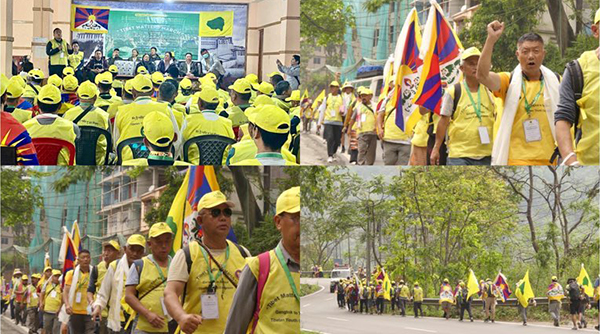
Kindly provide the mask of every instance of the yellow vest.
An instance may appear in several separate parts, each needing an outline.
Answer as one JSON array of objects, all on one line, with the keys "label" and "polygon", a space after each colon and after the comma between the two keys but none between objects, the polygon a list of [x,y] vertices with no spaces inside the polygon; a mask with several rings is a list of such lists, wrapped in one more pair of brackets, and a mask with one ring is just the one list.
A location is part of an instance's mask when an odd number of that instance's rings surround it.
[{"label": "yellow vest", "polygon": [[[58,312],[60,305],[61,307],[62,295],[62,290],[59,284],[54,285],[53,283],[49,282],[46,286],[44,297],[44,312],[54,313]],[[56,290],[56,296],[52,298],[52,292]]]},{"label": "yellow vest", "polygon": [[422,302],[423,300],[423,292],[422,288],[418,287],[416,289],[415,287],[413,293],[414,301],[417,302]]},{"label": "yellow vest", "polygon": [[403,132],[395,123],[396,113],[396,109],[393,105],[392,98],[386,105],[384,117],[384,132],[383,141],[407,141],[411,138]]},{"label": "yellow vest", "polygon": [[[211,111],[203,111],[203,112],[190,115],[187,115],[186,119],[187,123],[186,127],[183,132],[183,143],[194,137],[206,135],[218,135],[234,139],[233,124],[231,119],[222,117]],[[192,145],[189,149],[188,161],[197,166],[199,162],[199,153],[196,145]],[[224,159],[226,159],[228,148],[224,152]],[[217,119],[207,118],[210,117],[215,118],[216,115]]]},{"label": "yellow vest", "polygon": [[[162,279],[157,268],[157,264],[151,260],[149,255],[142,259],[143,263],[142,274],[140,277],[139,283],[136,287],[139,296],[146,296],[139,301],[143,306],[150,311],[166,319],[160,300],[163,297],[166,281],[161,285]],[[164,326],[161,328],[156,328],[150,324],[144,316],[140,315],[138,317],[137,329],[147,332],[168,332],[168,328],[167,321],[164,322]],[[161,267],[162,277],[167,278],[168,267]],[[152,291],[148,293],[152,289]]]},{"label": "yellow vest", "polygon": [[243,124],[248,123],[248,119],[242,110],[239,106],[234,105],[227,109],[226,110],[228,117],[227,117],[232,123],[232,127],[237,127]]},{"label": "yellow vest", "polygon": [[37,287],[31,286],[33,285],[28,285],[27,288],[29,296],[28,298],[27,307],[29,308],[33,307],[37,308],[38,306],[39,296],[37,292]]},{"label": "yellow vest", "polygon": [[[141,131],[143,119],[145,115],[153,111],[163,112],[166,115],[171,119],[171,113],[167,104],[163,103],[151,102],[144,104],[134,102],[130,104],[119,106],[115,119],[115,126],[119,132],[119,137],[115,147],[122,141],[130,138],[142,136]],[[122,154],[123,161],[129,160],[133,158],[132,152],[129,147],[124,147]],[[150,99],[147,96],[136,100],[138,101]]]},{"label": "yellow vest", "polygon": [[[283,153],[269,152],[258,154],[253,158],[244,160],[235,163],[230,163],[230,165],[245,166],[260,166],[264,164],[258,159],[259,155],[263,155],[263,157],[267,157],[274,158],[275,161],[276,162],[270,165],[299,165],[295,162],[295,158],[290,152],[289,154],[293,157],[292,161],[290,157],[284,157]],[[284,151],[282,148],[282,152]]]},{"label": "yellow vest", "polygon": [[405,285],[400,288],[399,296],[403,298],[408,298],[409,296],[409,288]]},{"label": "yellow vest", "polygon": [[280,108],[289,113],[290,109],[290,104],[274,96],[270,99],[272,99],[276,106]]},{"label": "yellow vest", "polygon": [[[447,144],[449,151],[448,158],[455,158],[487,157],[491,155],[493,143],[492,138],[493,129],[495,120],[494,107],[486,87],[480,84],[481,108],[481,123],[476,114],[464,85],[461,82],[461,95],[448,128],[448,140]],[[480,126],[486,126],[490,140],[490,144],[481,144],[479,129]],[[455,95],[454,86],[452,86],[447,90],[453,101]],[[473,99],[477,102],[477,93],[471,92]]]},{"label": "yellow vest", "polygon": [[[74,130],[74,122],[58,117],[54,119],[53,123],[47,125],[43,125],[38,122],[37,118],[33,118],[23,124],[32,138],[40,138],[44,137],[49,138],[54,138],[64,140],[75,145],[76,134]],[[62,149],[58,161],[58,165],[67,165],[69,160],[69,154],[66,149]]]},{"label": "yellow vest", "polygon": [[112,84],[112,88],[123,88],[124,84],[123,83],[121,80],[114,80]]},{"label": "yellow vest", "polygon": [[105,99],[99,96],[96,100],[94,104],[95,106],[106,110],[107,111],[109,110],[111,105],[114,104],[122,105],[123,103],[121,98],[117,96],[112,96],[111,94],[110,98]]},{"label": "yellow vest", "polygon": [[179,93],[175,99],[175,102],[178,104],[187,103],[187,102],[192,95],[184,95],[181,93]]},{"label": "yellow vest", "polygon": [[181,130],[183,122],[187,115],[185,106],[184,106],[180,104],[176,103],[171,106],[171,108],[173,113],[180,130]]},{"label": "yellow vest", "polygon": [[[299,302],[295,297],[292,289],[288,281],[284,270],[273,249],[269,253],[270,260],[269,275],[265,283],[260,302],[260,311],[258,321],[255,328],[255,334],[266,333],[291,334],[300,332],[300,307]],[[257,281],[259,274],[259,262],[258,257],[253,257],[248,260],[248,266]],[[291,272],[292,277],[298,290],[300,286],[300,272]],[[247,331],[250,333],[254,323],[252,321]]]},{"label": "yellow vest", "polygon": [[52,49],[56,49],[57,48],[62,44],[62,50],[55,54],[50,56],[50,65],[65,65],[65,67],[68,63],[68,54],[67,43],[64,39],[59,43],[54,39],[50,40],[50,41]]},{"label": "yellow vest", "polygon": [[[198,242],[195,241],[189,244],[190,253],[192,261],[187,288],[186,299],[183,307],[185,312],[189,314],[202,314],[201,309],[201,295],[206,293],[210,283],[206,262],[199,246]],[[228,279],[221,274],[215,284],[218,298],[219,319],[204,319],[194,333],[198,334],[203,333],[223,333],[235,292],[235,288]],[[246,261],[236,246],[227,239],[230,254],[225,269],[232,274],[239,273],[245,265]],[[224,251],[221,255],[214,257],[223,267],[226,255]],[[212,265],[211,270],[216,277],[218,271],[217,265]]]},{"label": "yellow vest", "polygon": [[[96,107],[89,112],[78,122],[77,126],[90,126],[100,128],[105,130],[109,130],[109,120],[108,113],[99,108]],[[98,139],[96,147],[96,163],[100,165],[104,164],[104,159],[106,154],[107,144],[107,139],[103,136]],[[64,115],[63,118],[68,120],[73,121],[84,111],[81,105],[68,110]]]},{"label": "yellow vest", "polygon": [[[427,131],[429,124],[429,114],[421,115],[421,119],[416,123],[414,130],[414,135],[411,141],[412,145],[419,147],[427,147],[428,137]],[[413,111],[418,113],[418,110]]]},{"label": "yellow vest", "polygon": [[356,114],[357,120],[357,124],[359,124],[357,128],[357,134],[366,133],[375,133],[375,113],[366,106],[361,103],[358,108],[357,115]]},{"label": "yellow vest", "polygon": [[[149,159],[145,158],[138,158],[136,159],[131,159],[123,162],[121,166],[149,166]],[[175,160],[172,165],[175,166],[191,166],[192,164],[183,161]]]},{"label": "yellow vest", "polygon": [[27,121],[32,118],[32,111],[30,110],[26,110],[18,108],[14,108],[10,113],[16,120],[23,124]]},{"label": "yellow vest", "polygon": [[82,61],[84,56],[83,51],[82,53],[81,51],[77,54],[74,53],[68,56],[68,60],[69,66],[71,66],[75,71]]},{"label": "yellow vest", "polygon": [[326,108],[324,117],[324,121],[330,121],[343,122],[342,114],[341,116],[340,112],[340,108],[343,104],[343,100],[340,94],[334,96],[329,94],[326,101]]},{"label": "yellow vest", "polygon": [[584,52],[578,60],[582,70],[584,83],[581,100],[576,101],[581,111],[578,123],[582,131],[582,136],[576,147],[575,151],[579,162],[583,165],[599,165],[599,144],[600,140],[599,129],[600,121],[599,86],[599,70],[600,64],[595,51]]},{"label": "yellow vest", "polygon": [[[95,284],[96,290],[96,294],[100,289],[101,285],[107,271],[107,265],[105,261],[101,261],[96,267],[98,275]],[[107,308],[103,308],[102,313],[102,317],[107,319],[108,315],[108,310]],[[95,299],[95,294],[94,297]]]}]

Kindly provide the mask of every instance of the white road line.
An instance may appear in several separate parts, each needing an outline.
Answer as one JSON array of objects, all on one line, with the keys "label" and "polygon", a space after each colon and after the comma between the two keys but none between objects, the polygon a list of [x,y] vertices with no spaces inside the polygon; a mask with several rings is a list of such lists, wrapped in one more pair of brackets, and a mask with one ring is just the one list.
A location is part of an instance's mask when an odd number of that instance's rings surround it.
[{"label": "white road line", "polygon": [[330,317],[325,317],[328,319],[340,321],[344,321],[347,322],[350,320],[345,319]]},{"label": "white road line", "polygon": [[437,333],[437,331],[431,330],[422,329],[409,327],[403,327],[408,330],[409,330],[425,332],[432,333]]},{"label": "white road line", "polygon": [[320,289],[317,291],[307,295],[301,297],[301,299],[304,298],[317,294],[323,291],[324,290],[324,286],[320,286]]},{"label": "white road line", "polygon": [[328,301],[334,299],[334,297],[330,297],[332,298],[325,299]]},{"label": "white road line", "polygon": [[302,308],[310,306],[312,304],[306,304],[301,306],[304,307]]},{"label": "white road line", "polygon": [[304,328],[301,328],[301,330],[306,331],[317,333],[324,334],[329,334],[329,333],[317,331]]}]

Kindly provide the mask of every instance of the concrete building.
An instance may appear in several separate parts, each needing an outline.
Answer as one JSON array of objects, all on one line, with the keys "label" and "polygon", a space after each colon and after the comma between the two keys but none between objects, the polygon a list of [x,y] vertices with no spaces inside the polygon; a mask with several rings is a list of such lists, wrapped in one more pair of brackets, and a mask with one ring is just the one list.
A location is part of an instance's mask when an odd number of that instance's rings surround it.
[{"label": "concrete building", "polygon": [[[0,0],[0,56],[1,61],[0,71],[10,76],[13,56],[20,56],[29,55],[35,66],[47,70],[47,57],[45,53],[45,46],[48,40],[52,38],[52,30],[57,27],[63,29],[63,37],[70,42],[70,33],[71,0]],[[246,68],[247,73],[257,73],[261,79],[269,73],[276,70],[276,59],[281,60],[284,64],[289,64],[293,55],[300,53],[300,0],[237,0],[227,1],[205,0],[187,0],[186,2],[225,3],[248,4],[248,18]],[[153,2],[161,2],[165,0],[145,0]],[[175,0],[170,2],[184,2]]]}]

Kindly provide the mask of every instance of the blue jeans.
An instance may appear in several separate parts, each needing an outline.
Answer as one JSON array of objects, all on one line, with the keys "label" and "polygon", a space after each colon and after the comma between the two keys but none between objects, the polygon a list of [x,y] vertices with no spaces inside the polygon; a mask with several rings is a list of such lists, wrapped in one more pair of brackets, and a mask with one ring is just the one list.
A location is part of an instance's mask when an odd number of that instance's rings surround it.
[{"label": "blue jeans", "polygon": [[477,165],[480,166],[487,166],[491,165],[491,157],[489,156],[479,160],[468,158],[448,158],[447,161],[447,165],[452,166],[457,166],[461,165],[466,166],[470,165],[473,166]]}]

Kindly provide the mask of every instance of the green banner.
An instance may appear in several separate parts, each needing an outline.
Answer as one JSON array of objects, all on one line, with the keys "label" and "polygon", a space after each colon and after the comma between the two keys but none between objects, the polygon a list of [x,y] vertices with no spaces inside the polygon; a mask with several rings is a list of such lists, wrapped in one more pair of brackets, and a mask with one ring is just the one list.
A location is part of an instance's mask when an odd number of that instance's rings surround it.
[{"label": "green banner", "polygon": [[131,57],[131,49],[136,48],[141,56],[145,53],[149,53],[152,46],[156,47],[161,57],[167,51],[173,51],[176,59],[181,60],[187,52],[191,52],[194,59],[197,59],[199,46],[198,32],[199,26],[199,13],[191,13],[161,12],[154,11],[150,12],[130,11],[110,10],[110,28],[106,36],[105,51],[107,57],[112,56],[112,50],[116,47],[120,49],[120,57],[125,58]]}]

